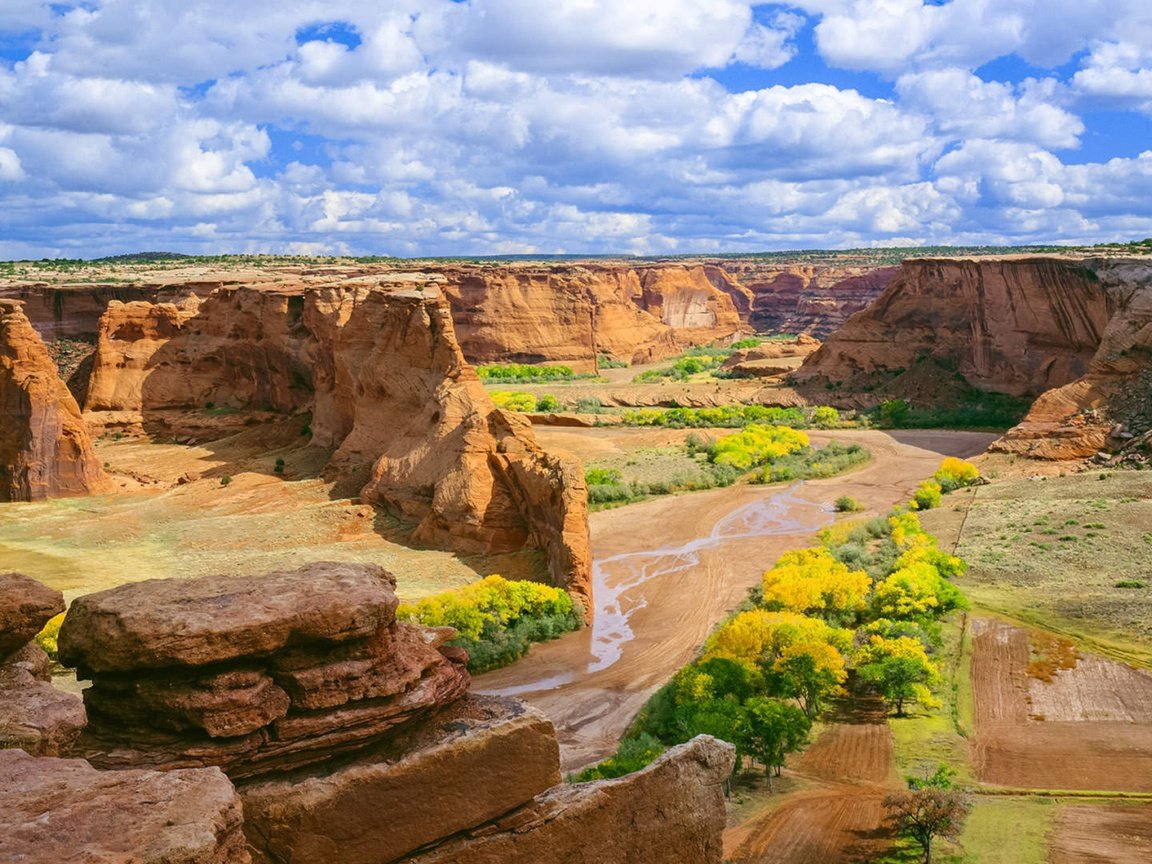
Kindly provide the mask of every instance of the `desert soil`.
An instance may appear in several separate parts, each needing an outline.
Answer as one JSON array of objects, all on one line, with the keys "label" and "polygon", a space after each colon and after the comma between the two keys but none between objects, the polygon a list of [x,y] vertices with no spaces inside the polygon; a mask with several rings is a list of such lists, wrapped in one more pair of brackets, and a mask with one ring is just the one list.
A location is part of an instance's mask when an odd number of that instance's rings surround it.
[{"label": "desert soil", "polygon": [[1081,657],[1074,668],[1055,670],[1049,683],[1028,670],[1035,653],[1030,631],[995,619],[978,618],[973,621],[973,652],[972,673],[976,718],[973,765],[981,782],[1017,788],[1152,792],[1152,674],[1098,657]]},{"label": "desert soil", "polygon": [[[847,431],[830,434],[838,440],[858,442],[872,450],[874,460],[862,468],[840,477],[800,484],[794,488],[739,486],[665,498],[592,514],[590,519],[594,560],[595,621],[593,626],[532,649],[528,656],[513,666],[477,677],[476,690],[516,695],[540,708],[556,724],[565,771],[577,768],[610,755],[632,718],[655,690],[692,657],[717,622],[746,596],[748,590],[783,551],[812,543],[814,532],[834,519],[830,504],[840,495],[856,496],[871,512],[881,512],[908,497],[918,482],[933,472],[944,455],[971,456],[982,451],[995,436],[981,433],[934,431],[912,432]],[[538,434],[545,446],[571,450],[586,459],[628,447],[667,446],[687,433],[676,430],[602,428],[581,430],[541,429]]]}]

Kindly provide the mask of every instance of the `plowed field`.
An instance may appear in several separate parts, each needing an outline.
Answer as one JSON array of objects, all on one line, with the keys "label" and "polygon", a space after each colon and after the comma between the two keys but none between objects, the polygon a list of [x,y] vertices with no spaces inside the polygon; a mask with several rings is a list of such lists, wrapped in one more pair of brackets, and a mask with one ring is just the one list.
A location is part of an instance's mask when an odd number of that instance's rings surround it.
[{"label": "plowed field", "polygon": [[981,782],[1021,788],[1068,789],[1152,792],[1152,675],[1097,657],[1082,657],[1074,668],[1055,671],[1049,683],[1029,673],[1031,636],[1027,630],[991,619],[975,620],[972,671],[976,713],[976,735],[973,752],[974,767]]}]

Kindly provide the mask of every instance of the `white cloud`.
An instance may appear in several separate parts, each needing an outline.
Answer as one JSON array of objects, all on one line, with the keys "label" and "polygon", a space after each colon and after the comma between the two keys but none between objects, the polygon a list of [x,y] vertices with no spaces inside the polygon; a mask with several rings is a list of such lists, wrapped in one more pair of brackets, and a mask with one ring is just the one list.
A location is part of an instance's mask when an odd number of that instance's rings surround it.
[{"label": "white cloud", "polygon": [[1080,119],[1052,102],[1054,97],[1052,82],[1029,81],[1018,87],[1005,83],[987,82],[964,70],[952,68],[909,74],[899,78],[895,85],[903,106],[919,111],[933,118],[934,125],[942,134],[961,139],[976,138],[1030,141],[1046,147],[1069,148],[1077,146],[1085,127]]}]

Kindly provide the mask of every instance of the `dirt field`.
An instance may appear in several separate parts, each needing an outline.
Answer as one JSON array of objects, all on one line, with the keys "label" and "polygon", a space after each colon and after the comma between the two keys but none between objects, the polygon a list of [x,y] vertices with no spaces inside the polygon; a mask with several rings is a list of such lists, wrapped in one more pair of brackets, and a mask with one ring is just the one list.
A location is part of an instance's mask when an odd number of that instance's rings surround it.
[{"label": "dirt field", "polygon": [[[298,423],[286,437],[273,426],[251,430],[233,438],[198,447],[144,443],[133,439],[97,441],[96,451],[127,491],[113,495],[4,505],[0,510],[0,572],[20,571],[64,592],[67,599],[127,582],[156,577],[190,578],[217,573],[261,573],[323,560],[378,563],[397,575],[401,597],[414,597],[466,583],[495,571],[512,578],[531,572],[532,555],[464,559],[447,552],[416,550],[406,547],[394,523],[375,509],[333,496],[332,485],[313,478],[326,455],[298,449]],[[202,478],[173,487],[177,478],[190,472]],[[275,459],[286,458],[287,466],[282,477],[274,472]]]},{"label": "dirt field", "polygon": [[973,620],[973,659],[972,672],[976,717],[976,735],[972,751],[974,769],[982,782],[1018,788],[1063,789],[1152,792],[1152,676],[1100,658],[1082,658],[1075,669],[1056,671],[1050,684],[1029,675],[1029,664],[1035,653],[1027,630],[992,619]]},{"label": "dirt field", "polygon": [[783,803],[730,828],[725,835],[725,857],[735,864],[832,864],[872,859],[886,851],[892,839],[883,825],[883,796],[900,784],[893,771],[893,743],[881,702],[872,699],[841,700],[828,716],[829,722],[815,742],[790,762],[789,775],[817,783],[816,787],[789,794]]},{"label": "dirt field", "polygon": [[[842,477],[809,482],[790,490],[773,487],[740,486],[663,498],[591,515],[596,605],[595,625],[538,647],[514,666],[478,677],[475,689],[520,696],[545,712],[557,726],[565,770],[577,768],[610,754],[630,721],[650,695],[693,656],[712,628],[783,551],[810,543],[815,530],[833,519],[830,504],[841,494],[853,495],[875,512],[907,498],[918,482],[934,471],[943,455],[970,456],[981,451],[994,436],[978,433],[922,432],[836,432],[839,440],[861,442],[873,452],[873,462]],[[658,446],[670,436],[688,433],[675,430],[598,428],[585,430],[542,430],[541,440],[584,456],[640,446]]]},{"label": "dirt field", "polygon": [[1068,805],[1061,808],[1056,817],[1050,848],[1050,864],[1146,864],[1152,860],[1152,805]]}]

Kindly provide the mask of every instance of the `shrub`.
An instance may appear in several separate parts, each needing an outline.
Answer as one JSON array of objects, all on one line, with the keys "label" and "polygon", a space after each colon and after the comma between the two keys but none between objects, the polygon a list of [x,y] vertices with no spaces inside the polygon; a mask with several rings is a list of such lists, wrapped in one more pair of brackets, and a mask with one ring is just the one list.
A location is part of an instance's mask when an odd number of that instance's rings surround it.
[{"label": "shrub", "polygon": [[718,464],[731,466],[738,469],[747,470],[767,463],[808,446],[808,436],[802,432],[787,427],[759,425],[746,426],[743,431],[725,436],[716,441],[709,453],[710,460]]},{"label": "shrub", "polygon": [[979,471],[972,463],[953,457],[947,457],[941,464],[935,473],[934,478],[941,486],[944,492],[949,492],[955,489],[970,486],[977,482],[980,476]]},{"label": "shrub", "polygon": [[644,731],[635,737],[629,737],[622,740],[615,755],[580,772],[575,778],[576,782],[581,782],[620,777],[642,769],[652,762],[664,752],[665,746],[657,739]]},{"label": "shrub", "polygon": [[829,429],[837,427],[840,421],[840,416],[839,412],[836,408],[829,406],[820,406],[814,409],[812,419],[812,423],[818,428],[825,429]]},{"label": "shrub", "polygon": [[1125,589],[1142,589],[1148,586],[1146,582],[1138,580],[1120,580],[1115,583],[1113,587]]},{"label": "shrub", "polygon": [[469,654],[468,669],[478,672],[508,664],[524,655],[532,642],[548,640],[580,626],[580,615],[571,597],[561,589],[529,581],[511,581],[493,575],[454,591],[444,592],[411,604],[402,604],[396,614],[400,619],[416,621],[427,626],[447,626],[456,628],[458,636],[448,644],[466,649]]},{"label": "shrub", "polygon": [[924,510],[931,509],[940,505],[942,501],[942,485],[934,480],[929,479],[921,482],[916,491],[912,499],[916,506],[916,509]]},{"label": "shrub", "polygon": [[39,647],[45,651],[54,663],[58,660],[58,639],[60,628],[65,617],[65,613],[60,613],[49,620],[41,631],[36,635],[35,640]]},{"label": "shrub", "polygon": [[849,496],[841,496],[835,500],[834,509],[838,512],[857,512],[865,509],[863,504],[853,497]]},{"label": "shrub", "polygon": [[564,365],[544,366],[537,366],[526,364],[490,364],[477,366],[475,371],[482,381],[498,381],[521,382],[565,380],[574,378],[575,374],[572,368]]},{"label": "shrub", "polygon": [[537,409],[537,400],[533,395],[525,392],[507,391],[492,391],[489,395],[494,405],[499,408],[517,412],[531,412]]},{"label": "shrub", "polygon": [[275,462],[274,468],[274,472],[278,474],[283,474],[285,470],[286,464],[284,458],[277,458]]},{"label": "shrub", "polygon": [[559,407],[559,403],[556,397],[551,394],[544,394],[537,399],[536,410],[542,412],[555,412]]},{"label": "shrub", "polygon": [[619,470],[612,468],[589,467],[585,472],[585,481],[590,486],[594,485],[617,484],[622,483],[622,476]]},{"label": "shrub", "polygon": [[225,475],[220,478],[220,485],[223,487],[227,486],[231,483],[233,478],[229,475]]},{"label": "shrub", "polygon": [[803,479],[820,479],[835,476],[857,465],[865,463],[871,459],[871,452],[856,444],[843,445],[837,442],[831,442],[821,449],[806,448],[779,458],[771,462],[754,482],[766,483],[781,482]]}]

